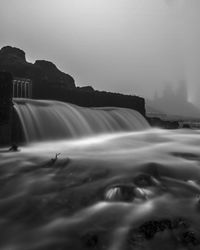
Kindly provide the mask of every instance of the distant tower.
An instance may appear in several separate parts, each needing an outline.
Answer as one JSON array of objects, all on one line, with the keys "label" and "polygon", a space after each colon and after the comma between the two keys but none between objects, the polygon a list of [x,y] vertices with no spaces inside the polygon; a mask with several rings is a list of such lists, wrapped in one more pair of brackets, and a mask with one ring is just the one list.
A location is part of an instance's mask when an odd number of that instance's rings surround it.
[{"label": "distant tower", "polygon": [[154,101],[158,101],[160,98],[160,97],[157,90],[155,90],[153,98]]},{"label": "distant tower", "polygon": [[179,82],[179,85],[176,91],[176,96],[179,98],[177,99],[183,102],[187,102],[188,100],[188,92],[187,85],[186,81],[183,80]]},{"label": "distant tower", "polygon": [[169,101],[174,99],[175,95],[172,87],[171,84],[166,84],[163,91],[163,99],[164,99]]}]

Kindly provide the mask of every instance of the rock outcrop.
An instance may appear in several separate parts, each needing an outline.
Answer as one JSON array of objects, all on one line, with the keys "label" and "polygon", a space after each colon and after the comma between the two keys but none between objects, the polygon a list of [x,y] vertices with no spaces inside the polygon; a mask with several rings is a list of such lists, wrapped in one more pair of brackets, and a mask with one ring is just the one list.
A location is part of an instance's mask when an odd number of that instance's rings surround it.
[{"label": "rock outcrop", "polygon": [[39,68],[42,70],[43,74],[43,79],[51,84],[56,85],[61,85],[64,87],[71,89],[75,88],[75,86],[74,79],[69,75],[60,71],[56,66],[56,65],[51,62],[43,60],[36,60],[36,63],[35,61],[34,66]]},{"label": "rock outcrop", "polygon": [[26,61],[25,53],[23,50],[9,46],[5,46],[0,51],[0,71],[7,71],[12,73],[14,77],[31,78],[34,82],[33,95],[37,97],[40,92],[44,90],[43,85],[48,86],[50,89],[52,86],[58,86],[62,85],[63,88],[68,89],[75,89],[75,84],[74,79],[69,75],[62,72],[51,62],[46,61],[42,60],[38,60],[33,64]]},{"label": "rock outcrop", "polygon": [[[13,60],[13,63],[18,61],[25,62],[26,60],[25,56],[25,52],[23,50],[9,46],[7,46],[3,47],[0,51],[0,55],[2,61],[2,59],[4,59],[4,63],[7,62],[7,63],[11,63]],[[1,63],[3,61],[0,62]]]},{"label": "rock outcrop", "polygon": [[76,87],[73,77],[67,74],[62,72],[51,62],[43,60],[36,60],[34,64],[27,62],[26,59],[25,52],[20,49],[8,46],[5,46],[0,51],[0,71],[6,71],[12,73],[13,77],[26,78],[30,78],[33,82],[33,93],[32,97],[36,99],[47,99],[56,100],[73,103],[80,106],[89,107],[104,107],[108,106],[119,107],[134,109],[138,111],[143,115],[145,115],[145,103],[144,98],[138,97],[139,96],[125,95],[121,94],[95,90],[90,86],[80,87]]}]

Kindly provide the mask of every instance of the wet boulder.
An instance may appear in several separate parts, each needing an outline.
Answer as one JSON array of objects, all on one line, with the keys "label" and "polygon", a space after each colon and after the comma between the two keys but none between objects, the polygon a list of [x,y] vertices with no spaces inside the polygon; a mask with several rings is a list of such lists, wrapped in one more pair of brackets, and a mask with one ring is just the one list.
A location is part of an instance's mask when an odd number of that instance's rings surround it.
[{"label": "wet boulder", "polygon": [[109,201],[133,202],[136,198],[144,199],[145,201],[146,197],[146,196],[143,190],[130,183],[131,184],[119,184],[113,185],[107,188],[104,195],[106,200]]}]

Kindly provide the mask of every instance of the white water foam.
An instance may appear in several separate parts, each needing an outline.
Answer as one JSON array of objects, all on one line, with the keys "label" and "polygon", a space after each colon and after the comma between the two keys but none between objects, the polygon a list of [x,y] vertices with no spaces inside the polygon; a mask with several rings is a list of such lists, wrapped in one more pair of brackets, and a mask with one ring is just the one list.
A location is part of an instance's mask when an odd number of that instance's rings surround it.
[{"label": "white water foam", "polygon": [[[33,250],[75,249],[79,250],[90,249],[126,250],[137,249],[153,250],[158,249],[200,249],[200,224],[199,220],[200,206],[200,154],[199,150],[200,142],[200,131],[182,130],[171,131],[156,129],[149,129],[145,131],[116,133],[109,135],[100,135],[87,138],[57,141],[52,141],[30,144],[20,148],[20,152],[0,152],[1,161],[0,190],[0,249],[5,250],[9,249],[16,250],[22,249]],[[56,160],[55,153],[61,153]]]}]

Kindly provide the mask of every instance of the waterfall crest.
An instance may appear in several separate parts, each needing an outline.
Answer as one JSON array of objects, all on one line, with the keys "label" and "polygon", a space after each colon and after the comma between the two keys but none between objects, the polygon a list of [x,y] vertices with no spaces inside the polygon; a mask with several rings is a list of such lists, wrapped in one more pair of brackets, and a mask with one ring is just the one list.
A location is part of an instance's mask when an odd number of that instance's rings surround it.
[{"label": "waterfall crest", "polygon": [[78,138],[97,134],[127,131],[136,131],[145,129],[149,127],[148,123],[140,113],[134,110],[114,107],[98,108],[84,108],[72,104],[55,101],[40,100],[20,99],[14,99],[14,107],[19,117],[22,126],[26,141],[28,142],[35,141],[71,138]]}]

